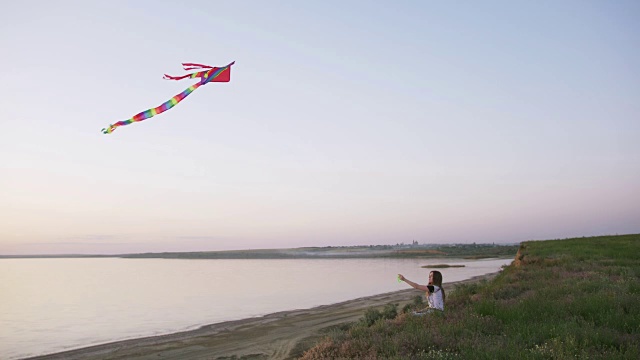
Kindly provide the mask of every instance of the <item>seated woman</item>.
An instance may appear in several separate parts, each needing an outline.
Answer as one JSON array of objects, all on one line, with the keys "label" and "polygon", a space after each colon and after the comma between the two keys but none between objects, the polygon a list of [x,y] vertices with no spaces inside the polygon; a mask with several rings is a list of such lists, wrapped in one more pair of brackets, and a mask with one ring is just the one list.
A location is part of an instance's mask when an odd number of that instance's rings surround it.
[{"label": "seated woman", "polygon": [[439,271],[431,271],[429,274],[429,281],[428,285],[423,285],[417,284],[407,279],[402,275],[398,273],[398,278],[416,289],[425,291],[427,299],[428,306],[424,311],[414,312],[414,315],[421,315],[425,313],[432,313],[436,310],[444,312],[444,303],[446,295],[442,284],[443,277]]}]

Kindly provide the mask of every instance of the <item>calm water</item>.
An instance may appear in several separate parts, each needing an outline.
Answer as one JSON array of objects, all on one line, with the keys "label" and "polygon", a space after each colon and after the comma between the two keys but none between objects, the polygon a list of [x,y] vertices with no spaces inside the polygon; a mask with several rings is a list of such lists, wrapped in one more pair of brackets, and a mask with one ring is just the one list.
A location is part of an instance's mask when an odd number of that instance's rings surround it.
[{"label": "calm water", "polygon": [[198,327],[202,325],[263,315],[280,311],[314,307],[382,293],[411,288],[396,281],[396,274],[401,273],[411,280],[421,283],[427,283],[428,270],[420,266],[434,263],[465,264],[463,268],[440,269],[446,283],[498,271],[503,264],[510,264],[511,259],[489,260],[357,259],[277,260],[191,260],[95,258],[87,259],[0,259],[0,359],[16,359],[124,339],[169,333]]}]

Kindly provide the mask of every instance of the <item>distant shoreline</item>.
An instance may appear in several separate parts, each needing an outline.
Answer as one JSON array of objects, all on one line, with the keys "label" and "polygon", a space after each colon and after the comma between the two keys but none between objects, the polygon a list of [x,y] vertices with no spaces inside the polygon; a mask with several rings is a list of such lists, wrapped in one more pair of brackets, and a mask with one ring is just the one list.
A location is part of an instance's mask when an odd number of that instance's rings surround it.
[{"label": "distant shoreline", "polygon": [[366,258],[452,258],[473,259],[496,258],[512,258],[517,252],[519,245],[493,244],[475,244],[409,245],[400,244],[396,245],[346,246],[309,247],[284,249],[259,249],[237,250],[181,252],[168,252],[117,254],[102,255],[98,254],[20,255],[0,255],[0,259],[21,259],[28,258],[32,259],[69,258],[120,258],[143,259],[155,258],[166,259],[343,259]]},{"label": "distant shoreline", "polygon": [[[359,320],[368,308],[381,307],[389,303],[399,304],[400,308],[405,304],[409,303],[417,296],[424,296],[423,291],[408,289],[385,293],[307,309],[301,309],[278,312],[259,317],[249,318],[206,325],[197,329],[169,334],[118,341],[61,352],[26,358],[22,360],[72,360],[76,359],[101,360],[129,359],[148,360],[161,358],[178,360],[182,359],[219,358],[255,358],[286,359],[305,350],[319,340],[326,329]],[[446,289],[450,291],[460,284],[471,283],[495,277],[499,272],[494,272],[465,280],[443,284]]]}]

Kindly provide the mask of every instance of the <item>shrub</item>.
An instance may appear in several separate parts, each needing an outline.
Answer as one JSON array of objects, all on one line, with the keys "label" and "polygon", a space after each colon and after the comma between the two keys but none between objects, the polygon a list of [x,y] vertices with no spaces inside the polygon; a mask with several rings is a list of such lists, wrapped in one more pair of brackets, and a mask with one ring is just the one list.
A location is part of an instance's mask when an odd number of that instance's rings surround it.
[{"label": "shrub", "polygon": [[397,315],[397,310],[398,304],[386,304],[381,314],[384,319],[394,319]]},{"label": "shrub", "polygon": [[380,311],[376,309],[370,308],[365,311],[365,315],[364,316],[361,320],[367,326],[372,326],[375,322],[381,318],[382,318],[382,315]]},{"label": "shrub", "polygon": [[388,320],[396,318],[397,314],[397,310],[398,304],[388,303],[390,304],[385,305],[382,311],[374,308],[370,308],[366,310],[363,318],[361,318],[361,323],[365,324],[368,328],[381,319],[388,319]]}]

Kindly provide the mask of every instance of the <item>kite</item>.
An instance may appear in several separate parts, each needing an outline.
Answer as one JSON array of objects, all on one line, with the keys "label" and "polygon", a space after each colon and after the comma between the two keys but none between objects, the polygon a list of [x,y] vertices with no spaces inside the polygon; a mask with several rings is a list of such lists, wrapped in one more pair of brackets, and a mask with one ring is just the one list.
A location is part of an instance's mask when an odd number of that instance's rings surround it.
[{"label": "kite", "polygon": [[230,82],[230,70],[235,61],[223,67],[215,67],[193,63],[182,63],[184,70],[202,70],[197,72],[181,76],[172,76],[165,74],[163,78],[167,80],[181,80],[187,78],[199,78],[200,81],[191,86],[164,103],[154,108],[149,109],[139,113],[127,120],[117,122],[102,129],[102,134],[110,134],[118,127],[145,120],[164,112],[170,109],[181,101],[202,85],[212,82]]}]

